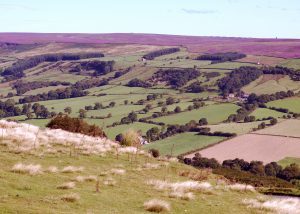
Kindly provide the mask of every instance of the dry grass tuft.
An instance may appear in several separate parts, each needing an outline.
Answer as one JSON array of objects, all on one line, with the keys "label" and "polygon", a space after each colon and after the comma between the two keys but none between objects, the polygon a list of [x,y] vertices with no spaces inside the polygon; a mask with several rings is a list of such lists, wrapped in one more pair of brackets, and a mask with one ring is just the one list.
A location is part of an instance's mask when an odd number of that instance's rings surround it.
[{"label": "dry grass tuft", "polygon": [[50,166],[44,171],[46,172],[53,173],[57,173],[58,172],[58,168],[55,166]]},{"label": "dry grass tuft", "polygon": [[103,185],[111,186],[115,186],[116,185],[116,181],[112,178],[108,177],[110,178],[106,178],[103,183],[105,184]]},{"label": "dry grass tuft", "polygon": [[110,172],[111,174],[118,175],[124,175],[126,172],[126,170],[122,169],[111,169]]},{"label": "dry grass tuft", "polygon": [[247,192],[245,191],[255,192],[255,188],[253,186],[245,184],[241,184],[235,183],[237,184],[228,185],[227,188],[231,189],[229,190],[239,191],[243,191]]},{"label": "dry grass tuft", "polygon": [[61,197],[61,200],[68,202],[75,202],[79,200],[80,200],[80,195],[76,193],[72,193],[64,195]]},{"label": "dry grass tuft", "polygon": [[63,183],[63,184],[58,186],[57,189],[73,189],[75,186],[75,182],[65,182],[67,183]]},{"label": "dry grass tuft", "polygon": [[187,177],[195,181],[202,181],[207,180],[209,176],[212,173],[208,170],[204,170],[192,171],[187,170],[179,172],[179,174],[180,176]]},{"label": "dry grass tuft", "polygon": [[189,181],[170,183],[165,181],[155,180],[151,180],[147,182],[147,184],[152,186],[156,189],[161,191],[162,190],[170,190],[173,192],[180,192],[184,193],[192,191],[210,191],[212,190],[212,186],[210,183],[206,182],[202,182],[200,183],[196,181]]},{"label": "dry grass tuft", "polygon": [[104,171],[102,172],[100,172],[99,175],[100,176],[104,177],[105,176],[109,174],[108,172]]},{"label": "dry grass tuft", "polygon": [[30,164],[28,165],[20,163],[18,163],[14,165],[11,170],[13,172],[25,174],[28,173],[26,174],[35,175],[40,174],[42,173],[42,169],[41,165],[37,164],[38,165]]},{"label": "dry grass tuft", "polygon": [[121,142],[119,143],[124,146],[129,146],[136,147],[140,146],[139,134],[134,130],[130,129],[126,131],[127,132],[122,133],[123,138]]},{"label": "dry grass tuft", "polygon": [[183,200],[187,200],[187,201],[191,200],[195,198],[194,194],[191,192],[186,192],[188,193],[182,192],[171,192],[169,195],[170,198],[178,198]]},{"label": "dry grass tuft", "polygon": [[67,166],[65,167],[61,170],[62,171],[60,172],[67,173],[82,172],[84,168],[82,167],[71,166]]},{"label": "dry grass tuft", "polygon": [[[5,141],[6,146],[10,148],[10,152],[21,153],[28,153],[36,150],[41,148],[43,153],[52,154],[62,153],[66,153],[67,151],[60,148],[55,149],[52,147],[58,145],[67,148],[72,147],[76,148],[78,153],[82,153],[102,155],[106,153],[115,150],[113,149],[120,146],[117,143],[107,139],[108,138],[102,138],[89,136],[78,133],[72,133],[58,129],[40,129],[39,127],[23,123],[9,122],[4,120],[0,120],[0,126],[1,138],[3,142]],[[84,138],[84,141],[81,140]]]},{"label": "dry grass tuft", "polygon": [[166,211],[170,211],[170,204],[167,202],[162,200],[156,199],[151,199],[153,200],[146,201],[144,204],[145,211],[146,210],[152,212],[157,212],[157,213]]},{"label": "dry grass tuft", "polygon": [[147,163],[142,166],[142,167],[146,169],[158,169],[162,166],[159,164],[151,163]]},{"label": "dry grass tuft", "polygon": [[292,214],[292,213],[296,214],[300,213],[300,200],[297,198],[291,198],[287,197],[285,198],[271,198],[267,200],[255,199],[247,199],[242,202],[247,205],[248,205],[248,207],[257,209],[265,211],[274,211],[277,213],[288,214]]},{"label": "dry grass tuft", "polygon": [[97,180],[97,176],[91,175],[87,176],[86,176],[84,180],[88,182],[98,181]]}]

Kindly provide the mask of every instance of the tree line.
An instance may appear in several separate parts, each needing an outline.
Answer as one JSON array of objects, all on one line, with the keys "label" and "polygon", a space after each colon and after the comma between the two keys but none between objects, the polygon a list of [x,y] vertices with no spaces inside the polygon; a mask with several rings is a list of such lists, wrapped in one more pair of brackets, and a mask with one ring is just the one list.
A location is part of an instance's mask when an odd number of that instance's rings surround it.
[{"label": "tree line", "polygon": [[236,69],[229,73],[229,74],[218,81],[218,86],[222,93],[223,94],[234,93],[238,93],[243,86],[247,85],[253,81],[259,78],[261,75],[266,74],[271,74],[275,75],[278,74],[285,75],[289,75],[291,79],[295,81],[300,80],[300,72],[289,68],[279,66],[273,67],[265,67],[259,68],[251,66],[243,66],[241,67]]},{"label": "tree line", "polygon": [[259,104],[263,106],[261,107],[265,107],[267,106],[262,104],[275,100],[282,99],[294,96],[296,94],[293,91],[289,90],[287,92],[283,91],[278,92],[271,94],[267,94],[257,95],[253,93],[249,95],[247,99],[247,103],[252,104]]},{"label": "tree line", "polygon": [[85,96],[89,93],[88,92],[83,90],[72,87],[68,87],[70,88],[63,89],[51,90],[46,93],[42,93],[40,94],[27,96],[23,98],[20,98],[19,101],[20,104],[27,103],[43,101],[48,100],[64,99],[80,97]]},{"label": "tree line", "polygon": [[274,67],[263,67],[262,70],[264,74],[274,74],[289,75],[292,80],[296,81],[300,81],[300,70],[296,70],[289,68],[281,66],[276,66]]},{"label": "tree line", "polygon": [[246,54],[235,52],[224,52],[226,53],[221,53],[205,54],[197,57],[196,60],[207,60],[212,61],[212,65],[214,63],[219,63],[229,61],[231,61],[244,58],[245,56],[246,58]]},{"label": "tree line", "polygon": [[91,75],[95,76],[99,76],[104,75],[113,71],[115,63],[115,61],[104,61],[94,60],[92,61],[80,62],[80,65],[76,68],[78,68],[80,73],[81,69],[88,70],[94,70],[93,74]]},{"label": "tree line", "polygon": [[173,53],[181,51],[180,50],[180,48],[166,48],[168,49],[163,49],[155,51],[153,51],[143,56],[143,58],[148,60],[152,60],[156,57]]},{"label": "tree line", "polygon": [[71,86],[64,89],[51,90],[47,92],[34,95],[27,96],[19,99],[19,104],[35,102],[50,100],[60,99],[64,99],[80,97],[88,95],[88,92],[84,90],[94,87],[99,87],[108,84],[109,80],[107,79],[91,78],[93,79],[87,79],[81,80],[77,82]]},{"label": "tree line", "polygon": [[259,78],[263,73],[263,71],[258,68],[251,66],[243,66],[237,69],[236,69],[231,72],[226,76],[222,78],[218,81],[218,86],[222,93],[222,94],[235,93],[239,92],[242,87],[246,85]]},{"label": "tree line", "polygon": [[44,62],[55,62],[59,61],[76,60],[84,59],[89,58],[104,57],[104,54],[100,53],[81,53],[77,54],[69,53],[57,53],[55,54],[51,54],[39,55],[24,59],[19,60],[13,64],[12,65],[11,67],[5,68],[1,74],[7,81],[21,78],[25,76],[24,71],[24,70],[32,68]]},{"label": "tree line", "polygon": [[22,110],[18,106],[14,105],[16,104],[14,100],[13,99],[9,99],[5,101],[1,101],[0,99],[0,118],[16,116],[18,116],[22,114]]},{"label": "tree line", "polygon": [[[203,157],[198,153],[196,153],[193,158],[185,158],[179,157],[185,164],[191,165],[197,168],[208,168],[217,169],[218,174],[227,175],[229,179],[235,179],[237,182],[240,178],[242,182],[251,184],[257,186],[260,182],[259,180],[265,177],[273,177],[281,179],[289,182],[293,182],[295,180],[300,179],[300,167],[296,164],[291,164],[283,168],[278,164],[276,162],[272,162],[264,165],[262,161],[254,161],[248,162],[242,159],[237,159],[239,158],[234,159],[224,160],[221,165],[216,159],[212,158],[211,159]],[[238,176],[242,175],[238,172],[248,172],[247,177],[242,176],[240,177]],[[255,179],[251,179],[251,173],[254,178]],[[275,181],[275,185],[277,180],[272,179]],[[229,169],[229,173],[231,171],[229,174],[227,169]]]},{"label": "tree line", "polygon": [[19,96],[29,91],[34,90],[40,88],[42,88],[52,86],[57,86],[61,85],[63,86],[67,86],[71,85],[71,83],[63,81],[64,82],[58,81],[51,81],[47,82],[39,81],[28,82],[24,82],[20,80],[19,80],[14,83],[13,82],[12,88],[16,89],[17,93],[18,97]]},{"label": "tree line", "polygon": [[37,118],[46,118],[53,117],[57,114],[55,112],[51,112],[43,105],[36,103],[32,105],[30,104],[24,104],[21,109],[20,107],[16,105],[15,101],[11,99],[6,100],[8,101],[0,101],[0,118],[10,117],[24,115],[29,119],[33,118],[35,114],[36,119]]},{"label": "tree line", "polygon": [[126,84],[128,87],[137,87],[148,88],[152,86],[150,83],[144,81],[137,78],[135,78],[131,80]]},{"label": "tree line", "polygon": [[187,68],[185,69],[176,69],[160,70],[155,73],[152,78],[153,81],[165,82],[173,88],[179,88],[183,86],[189,81],[194,79],[200,76],[200,72],[199,71],[194,69]]}]

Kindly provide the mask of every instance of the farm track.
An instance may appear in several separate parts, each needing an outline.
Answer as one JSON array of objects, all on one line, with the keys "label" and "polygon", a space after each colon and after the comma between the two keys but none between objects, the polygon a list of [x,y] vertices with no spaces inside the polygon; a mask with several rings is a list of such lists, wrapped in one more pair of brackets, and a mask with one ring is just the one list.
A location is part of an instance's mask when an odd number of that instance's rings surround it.
[{"label": "farm track", "polygon": [[280,137],[293,138],[300,139],[300,137],[292,136],[282,135],[270,134],[256,133],[250,133],[248,134],[257,135],[262,135],[271,136]]}]

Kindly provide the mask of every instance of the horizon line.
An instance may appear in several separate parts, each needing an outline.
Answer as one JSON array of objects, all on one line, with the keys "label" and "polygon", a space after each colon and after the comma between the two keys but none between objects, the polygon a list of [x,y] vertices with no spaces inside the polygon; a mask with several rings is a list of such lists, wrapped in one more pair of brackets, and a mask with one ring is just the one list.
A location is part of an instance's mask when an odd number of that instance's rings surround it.
[{"label": "horizon line", "polygon": [[295,38],[287,37],[255,37],[235,36],[222,36],[208,35],[210,36],[204,35],[190,35],[178,34],[150,33],[129,32],[116,32],[104,33],[84,32],[0,32],[0,34],[76,34],[81,35],[79,34],[86,35],[100,35],[119,34],[126,34],[131,35],[129,34],[136,35],[151,35],[170,36],[190,37],[206,37],[225,38],[233,38],[252,39],[272,39],[277,40],[275,39],[282,40],[300,40],[300,38],[293,37]]}]

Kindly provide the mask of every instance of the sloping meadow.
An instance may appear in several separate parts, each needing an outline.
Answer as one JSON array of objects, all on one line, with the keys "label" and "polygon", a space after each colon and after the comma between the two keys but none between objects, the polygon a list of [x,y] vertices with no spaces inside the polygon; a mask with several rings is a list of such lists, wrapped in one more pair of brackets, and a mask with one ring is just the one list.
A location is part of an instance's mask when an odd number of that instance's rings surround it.
[{"label": "sloping meadow", "polygon": [[226,180],[213,174],[208,170],[198,170],[180,163],[175,159],[160,158],[156,159],[152,158],[148,154],[133,147],[121,147],[116,143],[108,139],[89,137],[84,135],[71,133],[59,130],[40,129],[34,126],[1,120],[0,125],[0,137],[1,141],[0,150],[0,190],[1,194],[0,201],[0,212],[9,213],[19,212],[24,213],[82,213],[136,213],[159,212],[182,213],[253,213],[259,210],[264,211],[280,211],[285,212],[297,210],[299,204],[293,202],[289,208],[285,202],[281,202],[282,206],[269,206],[273,199],[265,198],[263,202],[253,186],[231,183]]}]

